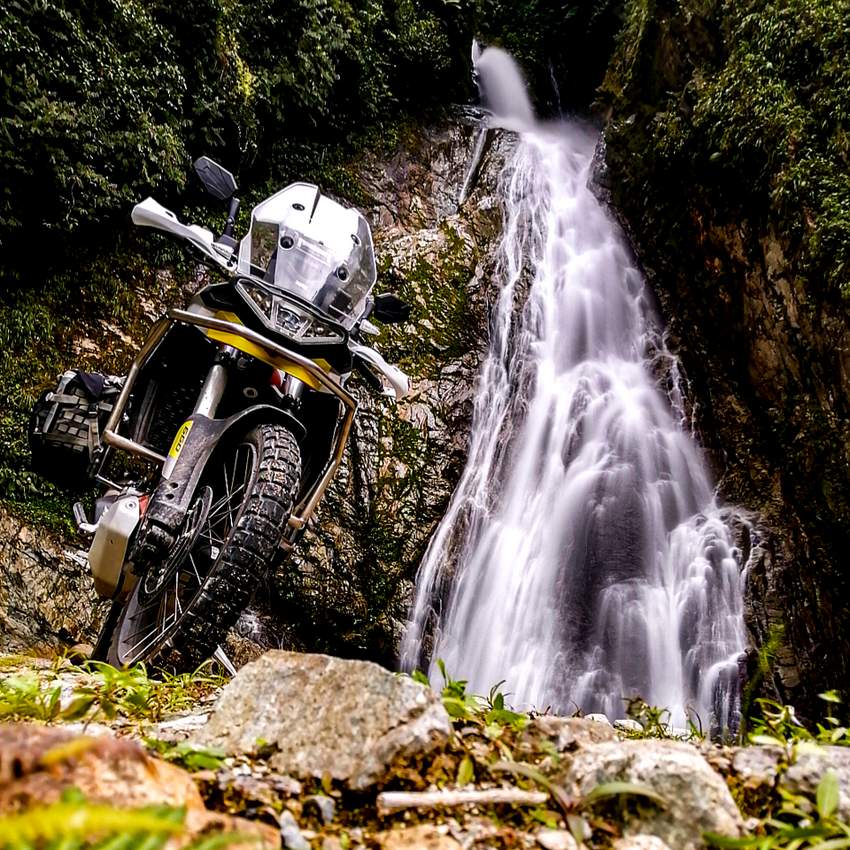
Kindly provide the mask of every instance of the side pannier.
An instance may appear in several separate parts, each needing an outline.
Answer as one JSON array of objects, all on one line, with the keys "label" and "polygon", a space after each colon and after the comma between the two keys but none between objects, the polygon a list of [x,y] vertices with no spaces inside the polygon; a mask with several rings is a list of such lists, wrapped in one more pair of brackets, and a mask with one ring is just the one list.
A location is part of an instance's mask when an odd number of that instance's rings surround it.
[{"label": "side pannier", "polygon": [[101,444],[101,435],[123,385],[125,378],[71,370],[62,375],[56,388],[44,392],[32,408],[28,432],[29,443],[32,455],[32,469],[58,486],[73,489],[80,489],[87,485],[90,466]]}]

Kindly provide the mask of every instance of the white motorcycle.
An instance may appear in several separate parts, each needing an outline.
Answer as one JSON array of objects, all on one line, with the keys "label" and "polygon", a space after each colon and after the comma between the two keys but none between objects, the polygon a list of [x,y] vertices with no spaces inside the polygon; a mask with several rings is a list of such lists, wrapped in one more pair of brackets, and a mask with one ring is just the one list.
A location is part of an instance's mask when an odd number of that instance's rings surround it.
[{"label": "white motorcycle", "polygon": [[36,468],[55,478],[88,475],[102,487],[90,522],[81,503],[74,505],[78,528],[93,536],[88,558],[98,592],[114,601],[94,654],[119,667],[139,662],[166,669],[187,671],[213,655],[263,579],[295,545],[340,465],[357,406],[345,383],[355,368],[376,391],[398,399],[408,393],[408,377],[361,341],[379,330],[369,319],[386,323],[406,321],[411,309],[393,294],[371,296],[377,275],[371,231],[363,215],[324,196],[314,184],[294,183],[254,207],[249,230],[238,244],[233,234],[238,203],[233,175],[204,156],[194,166],[209,194],[230,204],[226,226],[219,237],[201,226],[184,224],[151,197],[134,207],[132,221],[176,236],[224,279],[202,289],[185,309],[172,308],[155,324],[124,379],[67,371],[56,390],[44,394],[32,412],[30,439]]}]

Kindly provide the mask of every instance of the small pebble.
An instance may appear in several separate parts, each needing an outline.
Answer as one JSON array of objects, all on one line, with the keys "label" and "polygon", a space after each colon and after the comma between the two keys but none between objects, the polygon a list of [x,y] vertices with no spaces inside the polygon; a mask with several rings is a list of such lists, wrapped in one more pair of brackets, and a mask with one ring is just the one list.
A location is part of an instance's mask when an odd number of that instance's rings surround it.
[{"label": "small pebble", "polygon": [[313,808],[316,809],[323,824],[327,825],[333,821],[336,811],[336,802],[330,797],[322,795],[313,795],[305,799],[304,804],[305,809]]},{"label": "small pebble", "polygon": [[285,809],[280,816],[280,830],[282,845],[289,850],[310,850],[310,845],[303,835],[292,813]]},{"label": "small pebble", "polygon": [[610,726],[611,724],[610,720],[605,714],[599,713],[592,713],[584,716],[584,719],[606,724],[606,725]]},{"label": "small pebble", "polygon": [[642,725],[638,721],[628,718],[616,719],[613,724],[616,729],[629,732],[643,732],[644,730]]},{"label": "small pebble", "polygon": [[565,830],[540,830],[535,836],[538,843],[546,850],[578,850],[578,846],[571,834]]}]

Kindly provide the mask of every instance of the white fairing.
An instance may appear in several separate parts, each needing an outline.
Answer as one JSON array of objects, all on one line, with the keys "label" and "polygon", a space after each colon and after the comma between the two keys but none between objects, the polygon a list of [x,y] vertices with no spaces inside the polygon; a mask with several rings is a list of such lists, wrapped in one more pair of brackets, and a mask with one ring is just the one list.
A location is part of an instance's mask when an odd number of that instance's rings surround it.
[{"label": "white fairing", "polygon": [[140,509],[139,500],[136,495],[125,495],[117,499],[105,512],[97,524],[97,529],[88,554],[88,558],[97,593],[104,598],[113,597],[122,579],[122,569],[126,556],[129,540],[140,520]]},{"label": "white fairing", "polygon": [[232,265],[221,251],[217,249],[212,232],[197,225],[186,225],[179,221],[176,215],[150,197],[134,206],[131,217],[134,224],[158,229],[184,239],[192,244],[205,255],[224,269],[231,269]]},{"label": "white fairing", "polygon": [[396,367],[390,364],[374,349],[361,345],[351,344],[350,348],[354,356],[358,356],[365,361],[372,369],[373,373],[378,373],[384,380],[384,394],[397,400],[407,396],[410,390],[408,376]]},{"label": "white fairing", "polygon": [[349,330],[364,312],[367,298],[376,281],[377,274],[371,232],[366,220],[355,208],[343,206],[322,194],[316,185],[304,183],[294,183],[253,207],[250,230],[240,242],[238,272],[258,278],[269,284],[313,303]]}]

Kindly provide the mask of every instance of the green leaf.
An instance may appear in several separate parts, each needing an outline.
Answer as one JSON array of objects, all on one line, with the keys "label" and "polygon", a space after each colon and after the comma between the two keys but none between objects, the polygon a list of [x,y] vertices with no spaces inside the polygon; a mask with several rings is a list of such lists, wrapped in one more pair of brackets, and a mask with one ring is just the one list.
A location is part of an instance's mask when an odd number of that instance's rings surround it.
[{"label": "green leaf", "polygon": [[443,696],[442,701],[446,710],[451,717],[458,719],[465,719],[470,716],[470,712],[466,704],[463,700],[456,697],[448,696]]},{"label": "green leaf", "polygon": [[642,784],[626,782],[608,782],[596,786],[582,799],[580,806],[591,806],[600,800],[618,796],[639,796],[651,800],[661,807],[666,807],[668,804],[666,799],[651,788]]},{"label": "green leaf", "polygon": [[756,848],[762,846],[764,839],[756,836],[750,836],[743,838],[734,838],[710,832],[705,832],[702,837],[710,846],[718,848]]},{"label": "green leaf", "polygon": [[828,770],[823,776],[817,787],[816,796],[816,802],[819,815],[823,819],[829,818],[837,811],[839,803],[840,791],[838,778],[834,771]]},{"label": "green leaf", "polygon": [[462,787],[466,785],[474,779],[474,768],[472,760],[467,754],[461,761],[458,768],[456,781],[458,785]]},{"label": "green leaf", "polygon": [[93,695],[76,696],[61,713],[62,720],[71,721],[79,720],[87,714],[96,702],[96,697]]},{"label": "green leaf", "polygon": [[753,744],[769,746],[777,746],[784,747],[786,742],[774,736],[763,734],[758,734],[750,736],[750,742]]},{"label": "green leaf", "polygon": [[818,696],[820,699],[830,703],[840,704],[843,701],[837,691],[833,690],[831,690],[818,694]]}]

